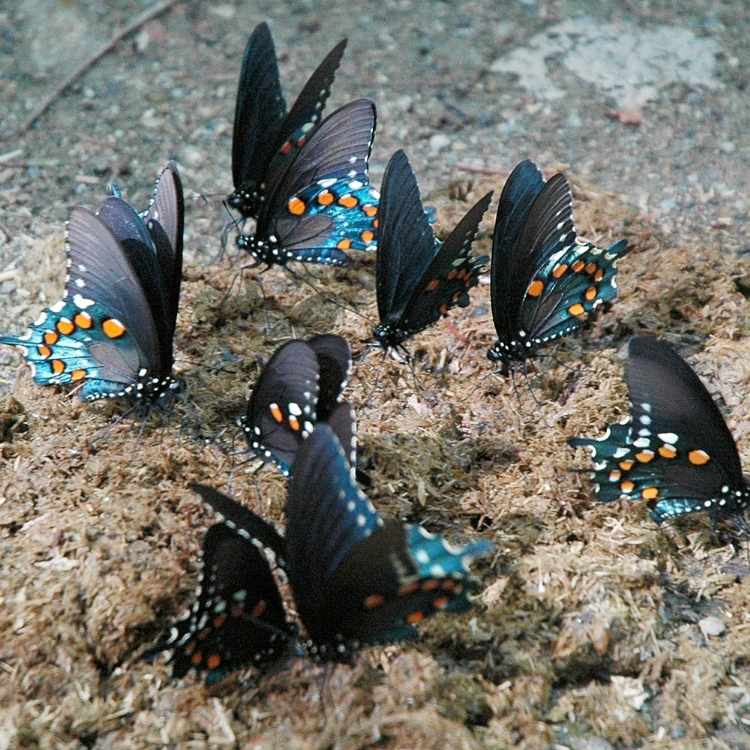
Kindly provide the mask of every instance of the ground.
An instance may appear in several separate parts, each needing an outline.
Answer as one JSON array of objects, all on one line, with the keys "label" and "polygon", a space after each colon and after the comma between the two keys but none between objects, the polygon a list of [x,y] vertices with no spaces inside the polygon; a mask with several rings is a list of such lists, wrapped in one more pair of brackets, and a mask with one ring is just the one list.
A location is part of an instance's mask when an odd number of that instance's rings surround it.
[{"label": "ground", "polygon": [[[4,103],[0,148],[0,329],[18,331],[59,294],[64,276],[63,225],[72,204],[97,205],[108,181],[120,182],[136,205],[144,205],[162,161],[177,158],[188,190],[185,286],[175,348],[191,396],[165,424],[118,423],[115,405],[92,407],[32,384],[15,351],[0,351],[0,539],[3,567],[0,583],[0,747],[506,748],[750,748],[750,571],[746,549],[698,518],[657,529],[639,505],[597,506],[584,474],[586,459],[566,447],[567,436],[597,433],[627,409],[621,366],[627,337],[644,330],[663,335],[690,360],[726,414],[746,466],[750,456],[750,329],[747,316],[750,104],[746,92],[748,8],[744,2],[475,2],[272,2],[180,3],[119,44],[58,100],[29,131],[17,132],[25,117],[61,79],[151,2],[82,3],[27,0],[0,8],[0,85]],[[589,332],[555,350],[529,382],[509,383],[491,374],[484,352],[493,339],[487,277],[473,294],[474,303],[415,340],[417,383],[408,368],[370,356],[358,366],[347,396],[357,408],[370,496],[379,509],[461,541],[482,536],[495,542],[496,554],[475,567],[482,591],[471,614],[426,622],[419,644],[372,650],[325,676],[322,669],[298,659],[265,676],[246,670],[209,690],[192,678],[176,684],[163,661],[151,665],[137,658],[191,599],[197,578],[201,535],[212,519],[186,487],[194,480],[214,483],[270,519],[281,520],[284,480],[219,449],[238,437],[233,424],[265,358],[286,338],[331,330],[346,336],[359,352],[375,318],[372,259],[358,259],[351,269],[317,273],[321,287],[371,320],[333,306],[278,271],[264,274],[265,305],[252,272],[237,284],[234,258],[210,265],[225,216],[219,199],[231,188],[229,164],[234,89],[245,39],[255,22],[271,21],[289,99],[336,40],[348,35],[350,45],[334,88],[332,106],[362,95],[374,97],[380,115],[371,172],[376,183],[393,148],[406,148],[444,233],[483,191],[498,188],[516,161],[531,156],[550,173],[564,167],[574,181],[578,230],[603,245],[625,236],[634,248],[621,264],[621,300]],[[477,246],[488,250],[492,220],[487,216]]]}]

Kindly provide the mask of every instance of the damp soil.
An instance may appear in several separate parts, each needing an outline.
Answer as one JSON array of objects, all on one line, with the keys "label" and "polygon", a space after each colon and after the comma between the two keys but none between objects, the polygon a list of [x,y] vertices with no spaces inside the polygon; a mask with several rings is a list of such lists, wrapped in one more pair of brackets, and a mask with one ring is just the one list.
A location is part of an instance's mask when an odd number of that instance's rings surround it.
[{"label": "damp soil", "polygon": [[[359,315],[329,302],[280,271],[242,273],[233,251],[215,263],[223,217],[218,197],[228,190],[233,89],[245,33],[271,9],[260,3],[249,9],[228,2],[209,11],[185,2],[118,47],[62,98],[31,132],[3,147],[23,152],[0,166],[4,270],[0,314],[3,329],[18,330],[61,293],[63,275],[63,223],[71,203],[97,204],[108,180],[119,180],[135,204],[144,204],[163,159],[176,155],[188,190],[185,282],[176,338],[177,369],[190,395],[163,418],[121,420],[118,404],[85,405],[65,392],[35,387],[17,352],[0,352],[0,748],[132,748],[153,747],[352,748],[741,748],[750,746],[750,571],[746,548],[698,516],[657,529],[640,504],[597,505],[584,472],[588,459],[565,445],[570,435],[597,434],[627,411],[622,359],[629,336],[646,331],[663,335],[689,359],[726,415],[745,463],[750,459],[750,318],[750,263],[728,253],[721,234],[679,237],[572,167],[577,225],[582,235],[604,246],[624,236],[633,248],[619,266],[620,300],[581,336],[561,343],[515,384],[493,374],[484,353],[493,340],[487,276],[472,293],[472,303],[413,340],[414,370],[373,354],[358,362],[346,394],[356,410],[369,496],[381,512],[421,524],[458,542],[482,537],[495,543],[495,554],[475,565],[481,589],[471,613],[425,621],[418,643],[367,650],[351,665],[325,669],[298,658],[265,675],[244,669],[209,689],[192,676],[175,683],[164,660],[147,663],[138,658],[190,601],[198,579],[201,536],[214,519],[187,487],[193,480],[215,485],[272,521],[282,520],[284,478],[234,453],[243,443],[234,423],[263,363],[289,337],[338,332],[360,353],[375,319],[373,257],[358,257],[349,269],[313,270],[316,285]],[[501,186],[505,174],[445,173],[428,159],[434,124],[418,116],[415,164],[443,235],[482,193]],[[363,90],[360,65],[345,62],[336,100],[387,90],[374,160],[376,175],[413,120],[394,116],[394,77],[381,79],[400,6],[394,4],[391,25],[373,31],[379,40]],[[317,6],[300,2],[281,37],[282,63],[295,92],[304,77],[300,55],[322,55],[353,22],[342,7],[323,31]],[[38,4],[54,27],[57,12],[79,14],[82,46],[97,45],[146,6],[123,1],[106,14],[68,4]],[[6,119],[13,126],[57,77],[55,68],[22,70],[18,62],[1,84],[14,98]],[[33,49],[35,26],[20,10],[1,9],[0,53]],[[417,54],[405,66],[403,76],[433,86],[436,69]],[[478,252],[488,252],[494,203],[477,240]],[[445,23],[452,6],[438,2],[431,24]],[[418,108],[422,87],[402,88]],[[542,159],[548,175],[562,165]]]}]

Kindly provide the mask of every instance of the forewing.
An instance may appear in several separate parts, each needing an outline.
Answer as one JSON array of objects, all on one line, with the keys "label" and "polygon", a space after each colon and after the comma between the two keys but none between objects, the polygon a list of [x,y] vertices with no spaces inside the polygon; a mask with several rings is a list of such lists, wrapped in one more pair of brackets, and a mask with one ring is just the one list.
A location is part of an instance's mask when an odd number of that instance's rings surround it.
[{"label": "forewing", "polygon": [[246,45],[238,86],[235,113],[232,152],[232,171],[235,190],[239,190],[248,183],[262,183],[279,139],[279,130],[286,115],[286,107],[281,88],[276,54],[269,27],[264,21],[253,30]]},{"label": "forewing", "polygon": [[262,372],[252,393],[242,425],[248,445],[262,460],[274,463],[285,475],[289,475],[298,449],[304,437],[312,431],[316,418],[316,407],[319,389],[318,381],[319,371],[318,360],[313,350],[303,341],[293,340],[277,349]]},{"label": "forewing", "polygon": [[378,236],[378,252],[376,260],[376,285],[378,310],[381,323],[397,324],[404,312],[406,306],[435,255],[435,239],[423,208],[415,175],[404,152],[400,149],[393,154],[386,167],[383,179],[380,202]]},{"label": "forewing", "polygon": [[514,272],[513,265],[513,253],[526,222],[531,207],[535,199],[543,189],[545,184],[540,170],[530,160],[524,160],[516,166],[505,183],[498,206],[493,236],[491,270],[491,299],[493,318],[498,337],[502,341],[511,341],[517,328],[518,311],[513,307]]}]

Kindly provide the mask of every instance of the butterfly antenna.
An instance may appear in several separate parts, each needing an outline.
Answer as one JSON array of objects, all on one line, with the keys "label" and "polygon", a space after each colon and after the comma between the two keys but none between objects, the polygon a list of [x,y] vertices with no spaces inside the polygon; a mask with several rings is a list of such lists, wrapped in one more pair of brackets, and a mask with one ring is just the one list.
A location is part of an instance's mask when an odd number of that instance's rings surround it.
[{"label": "butterfly antenna", "polygon": [[365,407],[369,407],[371,397],[377,388],[380,382],[383,375],[385,361],[387,357],[387,351],[384,349],[382,358],[380,364],[377,369],[377,375],[375,380],[372,386],[368,392],[364,404]]},{"label": "butterfly antenna", "polygon": [[230,370],[224,367],[207,365],[203,363],[183,357],[178,357],[176,361],[187,363],[202,369],[208,370],[214,372],[221,372],[232,375],[236,375],[237,371]]},{"label": "butterfly antenna", "polygon": [[328,296],[315,284],[307,278],[305,274],[297,272],[285,265],[284,269],[294,278],[306,284],[312,289],[325,301],[335,306],[352,313],[367,321],[368,325],[372,327],[372,323],[368,317],[355,309],[344,304],[334,298]]},{"label": "butterfly antenna", "polygon": [[228,216],[228,221],[225,222],[220,236],[220,248],[219,252],[211,261],[211,263],[219,263],[223,258],[227,248],[227,242],[230,230],[234,227],[241,234],[244,222],[236,218],[232,213],[225,199],[221,204]]},{"label": "butterfly antenna", "polygon": [[542,403],[538,400],[536,396],[533,388],[531,385],[528,372],[528,360],[523,360],[523,370],[524,380],[528,391],[537,407],[541,407]]},{"label": "butterfly antenna", "polygon": [[415,391],[420,392],[424,390],[417,376],[415,359],[408,351],[404,346],[398,347],[402,350],[406,358],[407,363],[409,364],[414,384]]},{"label": "butterfly antenna", "polygon": [[469,401],[474,394],[480,387],[485,380],[490,377],[494,374],[494,370],[489,370],[483,375],[479,378],[477,385],[468,393]]}]

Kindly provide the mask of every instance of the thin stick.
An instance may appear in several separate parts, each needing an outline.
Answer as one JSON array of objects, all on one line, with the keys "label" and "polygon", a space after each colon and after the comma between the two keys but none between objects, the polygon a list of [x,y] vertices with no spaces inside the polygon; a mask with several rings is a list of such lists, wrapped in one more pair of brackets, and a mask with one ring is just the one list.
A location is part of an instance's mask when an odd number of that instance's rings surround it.
[{"label": "thin stick", "polygon": [[20,135],[29,130],[36,120],[44,114],[47,110],[66,89],[77,80],[91,67],[107,54],[124,38],[132,33],[151,20],[167,11],[176,4],[177,0],[164,0],[139,15],[129,24],[117,32],[112,39],[86,60],[77,68],[49,94],[22,124],[14,135]]}]

